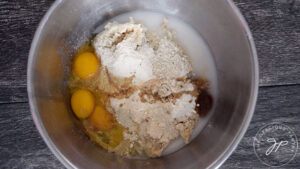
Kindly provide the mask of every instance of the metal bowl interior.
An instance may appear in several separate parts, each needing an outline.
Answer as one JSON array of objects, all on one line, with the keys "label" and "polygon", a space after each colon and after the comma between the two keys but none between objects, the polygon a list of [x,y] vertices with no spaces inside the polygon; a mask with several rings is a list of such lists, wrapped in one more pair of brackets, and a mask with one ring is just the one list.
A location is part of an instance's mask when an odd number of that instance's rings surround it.
[{"label": "metal bowl interior", "polygon": [[[40,24],[32,43],[28,64],[28,92],[31,110],[34,121],[41,135],[51,150],[64,165],[69,168],[108,168],[112,169],[131,168],[183,169],[206,168],[217,168],[227,159],[244,135],[253,114],[256,101],[258,88],[258,66],[256,52],[251,34],[244,19],[231,1],[227,0],[222,1],[214,0],[123,0],[57,0],[50,9]],[[202,36],[211,49],[217,67],[219,95],[214,113],[206,126],[193,142],[175,153],[159,158],[143,160],[125,159],[113,154],[108,153],[92,144],[74,122],[66,94],[66,79],[69,69],[72,55],[92,34],[94,29],[108,19],[119,14],[137,9],[142,10],[151,10],[161,12],[178,17],[193,26]]]}]

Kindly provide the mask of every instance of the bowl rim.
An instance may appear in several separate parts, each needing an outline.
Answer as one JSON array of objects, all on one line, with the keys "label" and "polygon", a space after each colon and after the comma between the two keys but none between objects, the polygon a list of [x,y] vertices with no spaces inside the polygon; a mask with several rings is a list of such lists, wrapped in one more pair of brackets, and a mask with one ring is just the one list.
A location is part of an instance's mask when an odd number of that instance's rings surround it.
[{"label": "bowl rim", "polygon": [[54,10],[64,1],[62,0],[56,0],[51,6],[41,20],[35,33],[31,45],[28,59],[27,68],[27,90],[28,94],[30,111],[33,119],[33,121],[39,133],[42,137],[47,146],[50,150],[61,163],[67,168],[77,168],[76,166],[63,155],[52,141],[47,132],[45,129],[44,125],[41,123],[40,116],[36,107],[36,100],[34,97],[34,90],[32,85],[33,83],[33,79],[32,75],[34,71],[32,67],[34,63],[35,50],[36,50],[40,36],[48,20],[51,16],[52,15]]},{"label": "bowl rim", "polygon": [[[247,39],[252,57],[253,67],[252,77],[253,79],[251,86],[251,94],[250,99],[248,103],[247,113],[244,117],[242,124],[237,132],[238,134],[234,137],[232,141],[223,153],[212,163],[207,168],[218,168],[228,159],[239,143],[244,136],[245,132],[246,132],[251,120],[254,113],[255,108],[257,100],[259,84],[259,69],[258,62],[257,53],[255,45],[252,34],[248,25],[245,19],[238,8],[232,0],[226,0],[226,3],[229,5],[243,28],[244,33]],[[34,90],[32,85],[33,79],[32,75],[33,71],[34,71],[32,67],[34,63],[35,50],[38,46],[38,42],[41,34],[48,20],[52,16],[53,12],[64,0],[56,0],[51,6],[46,13],[42,19],[34,35],[33,41],[32,41],[29,54],[27,66],[27,89],[29,101],[30,111],[35,125],[38,131],[42,137],[44,141],[50,150],[63,165],[68,168],[77,168],[73,163],[64,156],[52,141],[49,136],[42,123],[36,107],[36,100],[34,97]]]},{"label": "bowl rim", "polygon": [[250,51],[252,56],[253,68],[252,76],[253,80],[251,86],[251,95],[249,99],[248,105],[247,112],[242,123],[242,124],[237,132],[239,134],[235,136],[231,143],[226,149],[208,168],[219,168],[230,156],[237,147],[241,140],[244,136],[252,119],[255,109],[258,95],[259,83],[259,66],[257,52],[254,40],[248,24],[246,20],[239,9],[234,3],[233,0],[226,0],[226,1],[231,8],[238,19],[240,23],[241,26],[243,27],[244,33],[246,37],[251,51]]}]

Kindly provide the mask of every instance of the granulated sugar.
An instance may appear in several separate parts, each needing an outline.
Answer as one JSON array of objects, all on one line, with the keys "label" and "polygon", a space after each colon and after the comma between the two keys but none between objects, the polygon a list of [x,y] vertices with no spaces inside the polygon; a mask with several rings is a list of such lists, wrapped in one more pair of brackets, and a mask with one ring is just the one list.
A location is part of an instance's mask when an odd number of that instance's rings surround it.
[{"label": "granulated sugar", "polygon": [[195,115],[196,113],[195,108],[196,104],[195,100],[196,98],[191,95],[187,94],[183,94],[179,99],[177,99],[175,104],[173,105],[172,106],[171,114],[174,119],[177,118],[183,117],[184,116],[188,116],[194,113]]},{"label": "granulated sugar", "polygon": [[150,45],[146,42],[147,40],[145,34],[146,28],[139,24],[135,24],[132,22],[123,24],[119,24],[115,22],[116,23],[110,23],[105,26],[105,31],[95,37],[94,41],[94,45],[96,52],[100,58],[103,65],[108,68],[109,72],[118,77],[124,78],[128,78],[135,75],[134,83],[138,84],[154,78],[152,71],[152,65],[150,61],[155,55],[153,50]]}]

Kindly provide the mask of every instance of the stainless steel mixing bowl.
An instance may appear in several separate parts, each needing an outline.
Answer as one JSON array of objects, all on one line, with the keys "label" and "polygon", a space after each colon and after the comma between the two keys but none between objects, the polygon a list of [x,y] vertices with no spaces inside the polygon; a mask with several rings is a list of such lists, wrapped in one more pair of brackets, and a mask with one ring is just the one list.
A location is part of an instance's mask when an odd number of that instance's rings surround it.
[{"label": "stainless steel mixing bowl", "polygon": [[[28,61],[28,92],[31,110],[34,121],[45,142],[58,159],[68,168],[101,169],[101,168],[116,169],[130,168],[135,169],[185,169],[208,168],[217,168],[228,158],[243,136],[248,126],[254,111],[258,89],[258,66],[256,52],[252,37],[246,22],[232,2],[228,0],[57,0],[52,6],[41,22],[33,40]],[[176,16],[193,26],[202,36],[210,47],[217,67],[219,95],[214,113],[205,128],[191,144],[172,154],[160,158],[144,160],[125,159],[110,153],[108,153],[92,144],[74,122],[69,105],[68,96],[65,91],[66,85],[66,77],[69,69],[71,57],[75,50],[92,35],[95,28],[111,17],[119,14],[137,9],[157,11]]]}]

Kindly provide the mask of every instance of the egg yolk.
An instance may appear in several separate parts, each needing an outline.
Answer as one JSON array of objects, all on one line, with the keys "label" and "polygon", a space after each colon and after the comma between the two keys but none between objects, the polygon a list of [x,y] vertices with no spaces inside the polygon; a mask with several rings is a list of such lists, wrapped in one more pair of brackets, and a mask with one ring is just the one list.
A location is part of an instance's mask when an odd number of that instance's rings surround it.
[{"label": "egg yolk", "polygon": [[72,109],[77,117],[81,119],[84,119],[90,116],[94,109],[95,102],[93,94],[90,91],[81,89],[79,90],[78,90],[72,95],[71,100],[71,105]]},{"label": "egg yolk", "polygon": [[104,108],[100,106],[96,106],[95,110],[91,116],[90,119],[93,126],[94,126],[98,129],[102,131],[105,131],[111,129],[112,127],[113,118],[111,114],[107,112]]},{"label": "egg yolk", "polygon": [[93,75],[97,72],[99,65],[98,59],[97,58],[93,53],[89,52],[85,52],[77,56],[74,61],[74,68],[73,68],[77,76],[81,78],[85,78],[89,77]]},{"label": "egg yolk", "polygon": [[119,126],[117,126],[113,128],[109,131],[109,135],[112,139],[110,141],[109,145],[113,147],[115,147],[120,144],[120,143],[123,139],[123,127],[122,127],[118,125]]}]

